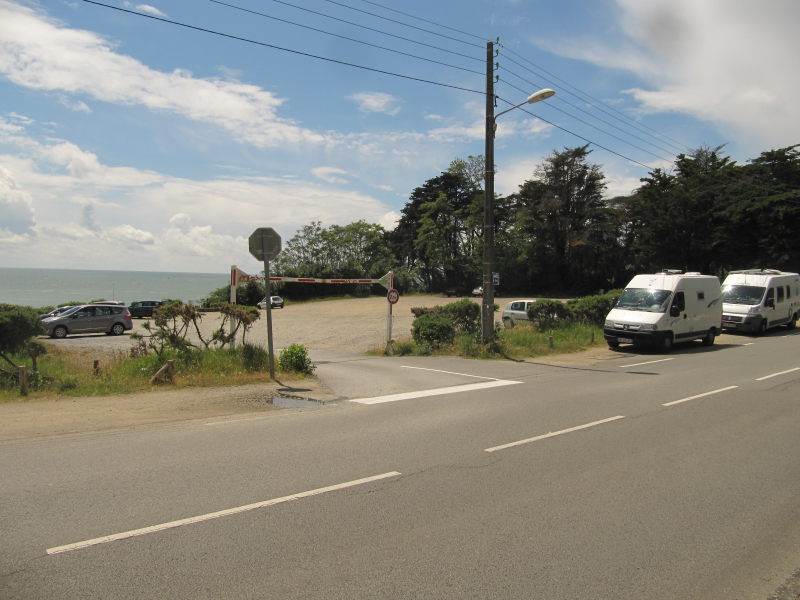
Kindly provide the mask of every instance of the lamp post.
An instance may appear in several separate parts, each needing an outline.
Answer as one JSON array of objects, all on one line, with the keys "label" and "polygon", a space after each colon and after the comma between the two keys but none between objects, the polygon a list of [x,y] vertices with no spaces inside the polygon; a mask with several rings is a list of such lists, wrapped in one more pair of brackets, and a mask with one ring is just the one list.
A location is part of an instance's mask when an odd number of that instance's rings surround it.
[{"label": "lamp post", "polygon": [[496,128],[496,118],[503,114],[527,104],[542,101],[554,95],[556,91],[546,88],[538,91],[528,97],[525,101],[499,113],[494,114],[494,80],[493,61],[494,57],[493,42],[487,42],[486,115],[485,140],[485,185],[484,218],[483,239],[484,243],[481,315],[481,339],[483,343],[490,343],[494,338],[494,285],[493,274],[495,259],[494,226],[494,140]]}]

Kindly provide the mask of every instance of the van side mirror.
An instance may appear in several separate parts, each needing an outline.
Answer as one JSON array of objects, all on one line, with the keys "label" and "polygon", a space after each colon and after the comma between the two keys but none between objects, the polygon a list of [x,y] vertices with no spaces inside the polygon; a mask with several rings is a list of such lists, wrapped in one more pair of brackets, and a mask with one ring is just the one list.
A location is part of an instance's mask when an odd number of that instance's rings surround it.
[{"label": "van side mirror", "polygon": [[775,303],[774,299],[770,298],[771,299],[767,299],[765,303],[765,306],[769,308],[775,308]]},{"label": "van side mirror", "polygon": [[675,305],[672,305],[670,309],[670,316],[673,317],[679,317],[681,312],[679,307]]}]

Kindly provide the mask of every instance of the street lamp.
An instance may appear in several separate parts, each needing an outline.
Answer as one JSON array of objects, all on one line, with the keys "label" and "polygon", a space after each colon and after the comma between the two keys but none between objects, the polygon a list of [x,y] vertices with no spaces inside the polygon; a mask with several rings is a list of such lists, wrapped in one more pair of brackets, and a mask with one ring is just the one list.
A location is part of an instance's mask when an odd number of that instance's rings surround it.
[{"label": "street lamp", "polygon": [[551,97],[555,94],[554,90],[548,88],[542,89],[530,95],[525,101],[499,113],[494,114],[494,103],[493,42],[487,42],[487,81],[485,147],[485,183],[484,224],[483,237],[484,241],[481,316],[481,339],[483,343],[490,343],[494,338],[494,283],[493,274],[495,258],[494,229],[494,140],[496,128],[496,118],[526,104],[538,102]]}]

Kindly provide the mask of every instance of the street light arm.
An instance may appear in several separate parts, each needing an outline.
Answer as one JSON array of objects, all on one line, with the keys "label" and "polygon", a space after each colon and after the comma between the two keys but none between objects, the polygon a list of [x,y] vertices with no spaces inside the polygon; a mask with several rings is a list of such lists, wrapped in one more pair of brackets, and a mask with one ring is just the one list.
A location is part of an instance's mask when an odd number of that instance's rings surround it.
[{"label": "street light arm", "polygon": [[549,88],[544,88],[530,95],[526,100],[499,113],[494,116],[495,119],[500,116],[524,105],[525,104],[535,103],[544,100],[553,96],[556,92]]}]

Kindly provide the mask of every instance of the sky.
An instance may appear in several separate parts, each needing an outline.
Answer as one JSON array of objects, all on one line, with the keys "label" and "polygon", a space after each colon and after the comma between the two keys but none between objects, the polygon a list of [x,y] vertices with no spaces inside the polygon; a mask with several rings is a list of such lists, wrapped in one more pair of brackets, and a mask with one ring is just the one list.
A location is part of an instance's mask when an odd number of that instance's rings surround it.
[{"label": "sky", "polygon": [[257,227],[272,227],[286,244],[303,226],[318,221],[325,227],[363,220],[392,230],[413,190],[447,169],[452,160],[485,153],[486,41],[495,41],[496,114],[517,104],[539,88],[553,88],[557,95],[498,116],[495,144],[496,193],[513,194],[552,152],[589,144],[589,159],[605,173],[608,197],[631,193],[654,167],[670,170],[678,153],[716,146],[740,164],[763,152],[800,143],[800,80],[794,62],[800,2],[793,0],[461,0],[457,2],[410,0],[152,0],[145,3],[123,0],[0,0],[0,266],[221,273],[234,264],[251,273],[262,267],[249,253],[247,239]]}]

